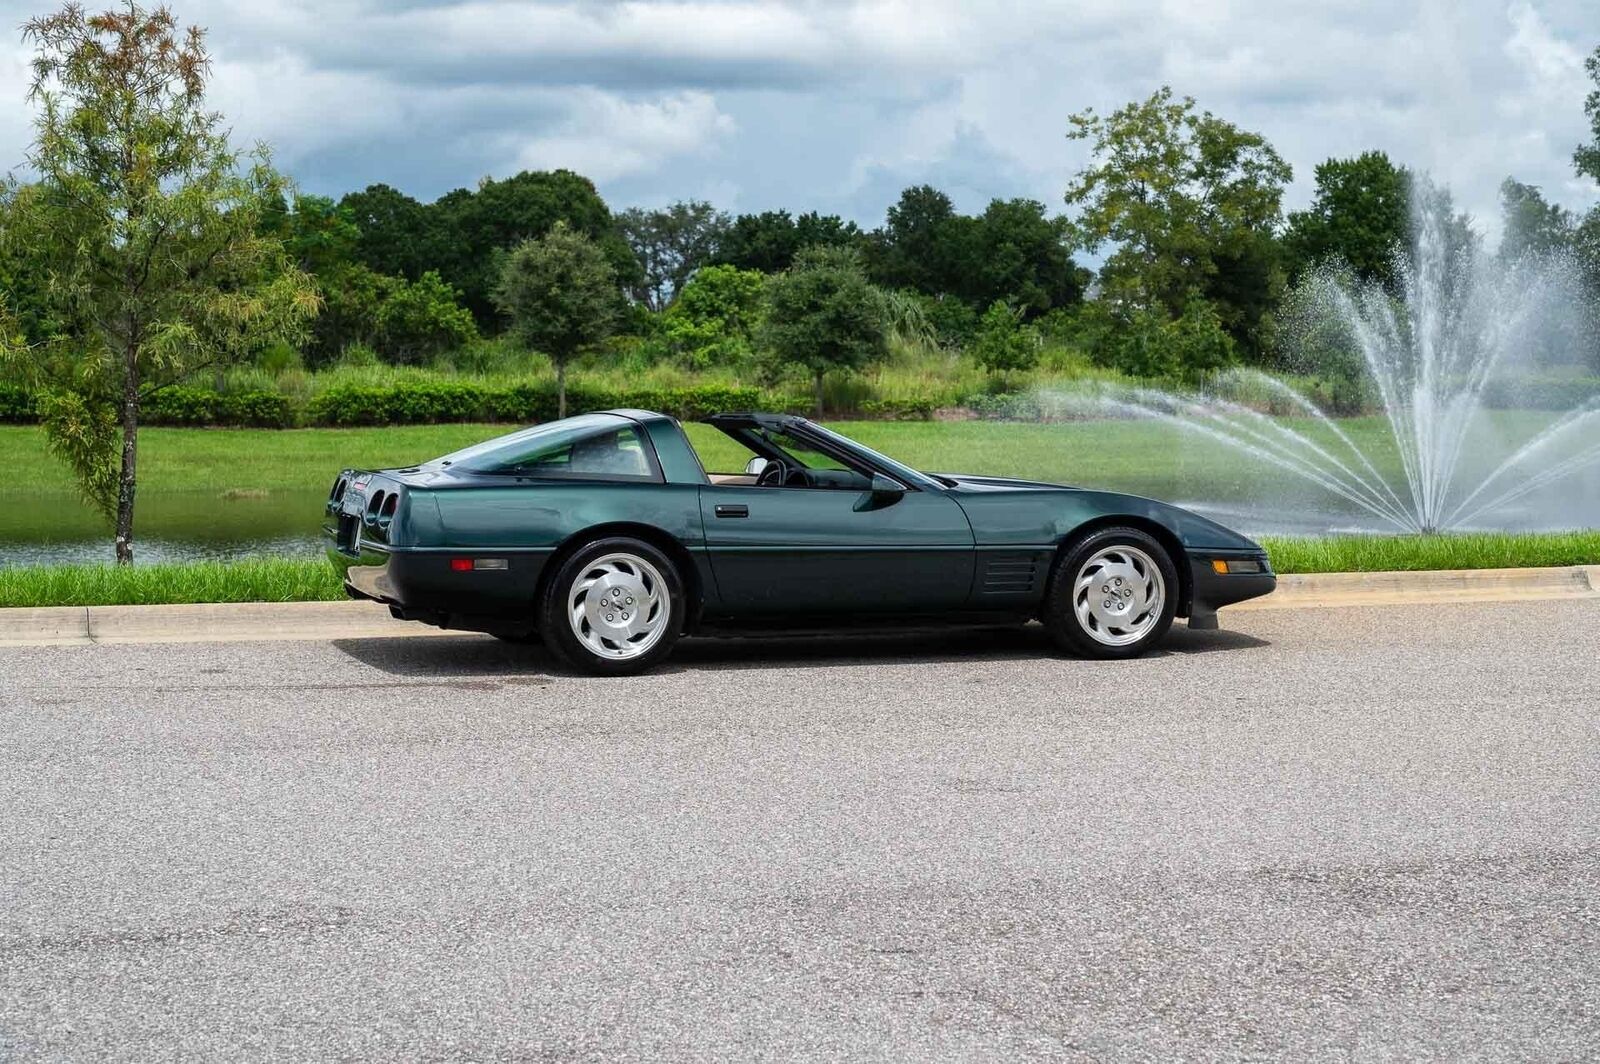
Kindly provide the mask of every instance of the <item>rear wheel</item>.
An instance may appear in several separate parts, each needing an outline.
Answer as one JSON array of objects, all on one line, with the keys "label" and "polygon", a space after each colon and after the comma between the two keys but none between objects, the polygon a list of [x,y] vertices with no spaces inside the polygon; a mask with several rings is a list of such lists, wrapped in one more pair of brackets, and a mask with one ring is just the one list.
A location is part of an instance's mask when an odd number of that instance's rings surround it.
[{"label": "rear wheel", "polygon": [[681,631],[686,601],[681,578],[672,560],[648,542],[626,537],[601,539],[583,546],[562,563],[547,585],[540,611],[540,628],[547,644],[576,669],[602,675],[626,675],[649,669],[669,654]]},{"label": "rear wheel", "polygon": [[1137,657],[1162,639],[1169,630],[1176,610],[1179,585],[1175,565],[1165,549],[1152,537],[1136,528],[1113,527],[1087,533],[1067,548],[1052,574],[1042,620],[1059,646],[1083,657],[1110,659]]}]

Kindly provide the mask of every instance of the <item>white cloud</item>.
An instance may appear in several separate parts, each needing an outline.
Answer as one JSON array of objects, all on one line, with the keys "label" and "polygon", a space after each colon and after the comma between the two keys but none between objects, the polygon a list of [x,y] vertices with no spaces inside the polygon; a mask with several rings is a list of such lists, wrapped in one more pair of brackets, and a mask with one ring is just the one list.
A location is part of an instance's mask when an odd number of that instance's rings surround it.
[{"label": "white cloud", "polygon": [[628,175],[653,171],[668,158],[711,150],[717,141],[735,131],[734,120],[719,110],[712,95],[688,90],[659,99],[635,101],[592,89],[575,90],[569,102],[570,114],[552,129],[524,139],[516,133],[506,133],[506,142],[515,148],[515,169],[567,168],[602,182]]},{"label": "white cloud", "polygon": [[[1585,136],[1583,57],[1600,38],[1600,9],[1590,0],[1325,0],[1313,5],[1264,0],[304,0],[177,0],[179,16],[207,25],[219,61],[216,98],[242,136],[268,138],[306,186],[332,193],[380,179],[427,197],[520,166],[567,166],[594,176],[615,202],[657,202],[715,191],[728,206],[835,210],[876,225],[899,180],[949,179],[969,198],[1026,194],[1055,205],[1084,149],[1066,140],[1067,116],[1089,105],[1107,111],[1169,83],[1213,112],[1264,134],[1296,168],[1291,206],[1308,200],[1315,163],[1379,147],[1401,163],[1436,172],[1492,232],[1498,182],[1511,173],[1578,209],[1596,202],[1596,189],[1572,178],[1570,151]],[[0,109],[0,150],[19,156],[27,131],[15,108]],[[20,49],[0,43],[0,90],[19,100]]]}]

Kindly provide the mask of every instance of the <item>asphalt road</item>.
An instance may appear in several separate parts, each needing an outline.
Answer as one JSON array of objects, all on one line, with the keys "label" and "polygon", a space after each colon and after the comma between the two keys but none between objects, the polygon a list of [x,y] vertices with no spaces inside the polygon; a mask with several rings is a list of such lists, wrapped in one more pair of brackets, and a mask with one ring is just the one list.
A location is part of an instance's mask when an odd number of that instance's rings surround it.
[{"label": "asphalt road", "polygon": [[476,638],[0,650],[0,1059],[885,1059],[1596,1059],[1600,1052],[1600,606],[1591,601],[1225,615],[1223,633],[1175,633],[1168,652],[1133,663],[1092,663],[1051,657],[1038,633],[819,643],[689,644],[656,676],[602,681],[551,672],[544,656]]}]

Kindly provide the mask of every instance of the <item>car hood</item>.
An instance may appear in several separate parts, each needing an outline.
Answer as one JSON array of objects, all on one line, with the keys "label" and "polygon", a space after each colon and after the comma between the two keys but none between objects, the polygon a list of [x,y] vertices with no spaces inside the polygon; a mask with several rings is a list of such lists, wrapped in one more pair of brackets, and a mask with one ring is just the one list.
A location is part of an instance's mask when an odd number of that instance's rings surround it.
[{"label": "car hood", "polygon": [[977,491],[1013,491],[1021,489],[1032,489],[1058,491],[1077,491],[1082,489],[1070,486],[1024,479],[964,474],[936,473],[930,475],[939,480],[953,484],[961,489]]},{"label": "car hood", "polygon": [[933,475],[946,483],[957,497],[966,496],[983,509],[990,510],[1008,496],[1015,499],[1036,499],[1049,508],[1046,512],[1057,517],[1062,516],[1047,499],[1071,497],[1073,504],[1065,509],[1073,524],[1103,516],[1127,516],[1153,521],[1171,530],[1186,547],[1195,549],[1242,550],[1258,551],[1262,549],[1255,541],[1216,522],[1178,506],[1136,495],[1013,478],[940,473]]}]

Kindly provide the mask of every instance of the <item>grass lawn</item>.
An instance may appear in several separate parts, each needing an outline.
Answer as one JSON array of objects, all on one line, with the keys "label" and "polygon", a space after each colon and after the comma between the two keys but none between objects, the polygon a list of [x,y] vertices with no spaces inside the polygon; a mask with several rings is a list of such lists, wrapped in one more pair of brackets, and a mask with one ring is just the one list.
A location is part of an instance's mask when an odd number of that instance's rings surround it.
[{"label": "grass lawn", "polygon": [[[331,600],[345,597],[331,565],[323,560],[264,559],[230,563],[201,563],[123,567],[103,565],[0,569],[0,607]],[[1267,538],[1264,543],[1279,573],[1453,569],[1600,564],[1600,531],[1589,532],[1518,534],[1470,534],[1406,537]]]},{"label": "grass lawn", "polygon": [[[1194,466],[1213,453],[1218,474],[1238,468],[1219,446],[1196,440],[1169,426],[1134,419],[1038,424],[987,422],[838,422],[830,427],[913,467],[931,471],[1020,476],[1096,486],[1134,481],[1171,468],[1176,459]],[[390,468],[413,464],[511,430],[506,425],[454,424],[379,428],[272,430],[149,428],[140,432],[139,484],[142,492],[326,492],[341,467]],[[0,426],[0,468],[6,469],[5,493],[73,493],[73,484],[65,467],[48,453],[42,432],[34,426]],[[690,424],[686,429],[708,468],[729,471],[743,468],[746,452],[709,426]],[[1378,418],[1345,421],[1345,430],[1381,448],[1386,429]]]}]

